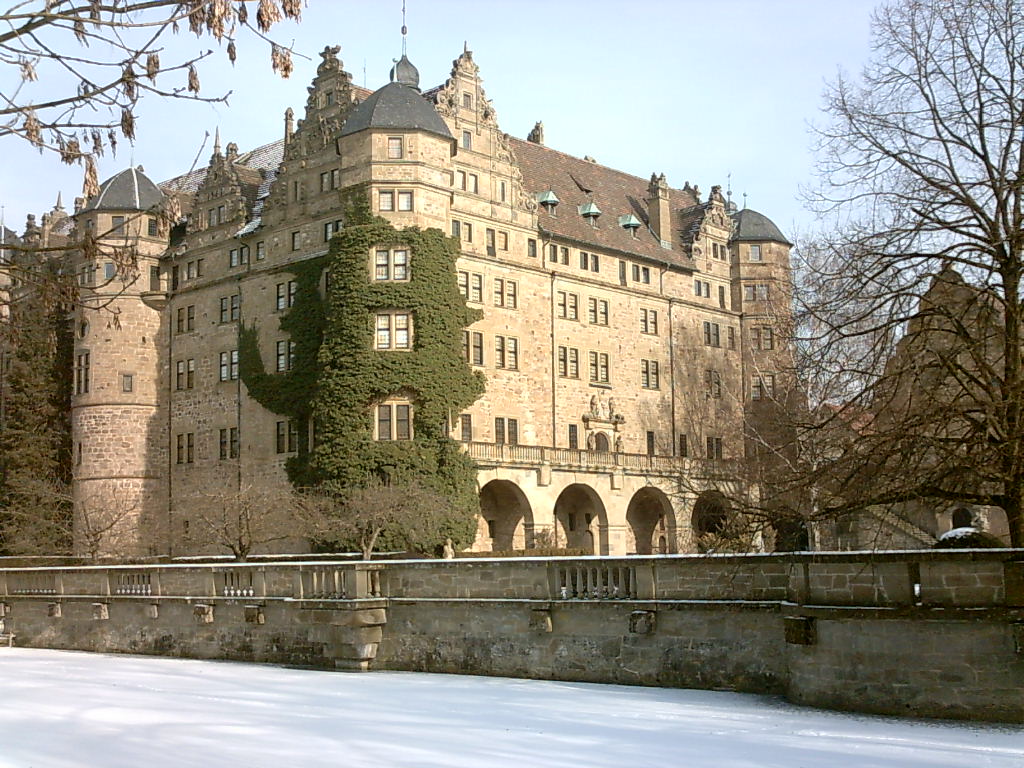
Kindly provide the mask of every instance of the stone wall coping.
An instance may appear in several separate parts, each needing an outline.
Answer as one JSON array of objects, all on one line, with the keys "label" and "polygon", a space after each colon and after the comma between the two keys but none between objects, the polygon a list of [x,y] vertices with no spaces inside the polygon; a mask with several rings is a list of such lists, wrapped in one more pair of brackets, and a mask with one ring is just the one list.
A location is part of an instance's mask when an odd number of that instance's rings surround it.
[{"label": "stone wall coping", "polygon": [[1009,562],[1024,561],[1024,548],[991,548],[981,549],[908,550],[822,552],[689,554],[657,555],[533,557],[431,559],[333,560],[284,560],[204,563],[102,564],[71,566],[25,566],[0,568],[1,572],[47,571],[56,572],[79,571],[200,570],[304,568],[317,567],[351,567],[357,570],[387,568],[394,566],[427,568],[434,567],[481,567],[524,563],[541,564],[583,562],[628,564],[687,563],[731,563],[830,564],[853,563],[864,565],[903,562]]}]

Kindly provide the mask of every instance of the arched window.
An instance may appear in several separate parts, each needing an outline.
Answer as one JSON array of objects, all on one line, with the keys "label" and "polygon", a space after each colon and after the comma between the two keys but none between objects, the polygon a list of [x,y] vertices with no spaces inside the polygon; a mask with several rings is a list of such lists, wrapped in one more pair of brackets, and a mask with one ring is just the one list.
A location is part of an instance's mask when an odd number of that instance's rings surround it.
[{"label": "arched window", "polygon": [[963,507],[959,507],[953,510],[951,518],[951,524],[952,528],[973,527],[973,517],[969,509]]}]

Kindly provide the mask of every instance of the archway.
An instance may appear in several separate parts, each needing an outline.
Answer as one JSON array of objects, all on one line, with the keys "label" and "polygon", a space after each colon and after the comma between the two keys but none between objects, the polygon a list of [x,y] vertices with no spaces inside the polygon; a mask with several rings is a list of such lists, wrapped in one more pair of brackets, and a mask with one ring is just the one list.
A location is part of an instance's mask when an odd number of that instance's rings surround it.
[{"label": "archway", "polygon": [[570,485],[563,490],[556,501],[554,510],[556,523],[556,546],[583,549],[592,554],[608,554],[607,514],[604,505],[596,491],[589,486],[577,483]]},{"label": "archway", "polygon": [[697,499],[692,514],[691,523],[695,543],[699,552],[705,552],[716,549],[728,535],[728,506],[724,495],[717,491],[708,491],[701,494]]},{"label": "archway", "polygon": [[492,551],[506,551],[516,549],[523,549],[528,546],[527,533],[532,535],[533,523],[532,510],[525,495],[519,487],[510,481],[504,480],[491,480],[480,490],[481,529],[480,534],[484,537],[484,541],[490,541]]},{"label": "archway", "polygon": [[595,433],[595,438],[594,442],[596,451],[601,452],[608,452],[610,449],[610,445],[609,440],[605,433],[600,431]]},{"label": "archway", "polygon": [[973,516],[970,510],[964,507],[959,507],[953,510],[951,518],[951,526],[953,529],[973,526],[974,521]]},{"label": "archway", "polygon": [[634,540],[633,552],[640,555],[665,554],[675,551],[675,538],[676,523],[671,504],[665,493],[659,489],[649,486],[637,491],[631,499],[626,512],[626,518]]}]

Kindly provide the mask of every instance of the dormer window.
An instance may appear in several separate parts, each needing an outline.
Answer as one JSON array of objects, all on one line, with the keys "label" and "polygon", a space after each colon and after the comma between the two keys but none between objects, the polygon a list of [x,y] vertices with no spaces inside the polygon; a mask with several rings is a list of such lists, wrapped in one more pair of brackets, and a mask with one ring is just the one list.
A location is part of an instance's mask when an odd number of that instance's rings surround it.
[{"label": "dormer window", "polygon": [[541,193],[538,198],[538,202],[549,215],[555,215],[556,208],[560,201],[555,194],[553,190],[548,190],[548,191]]},{"label": "dormer window", "polygon": [[627,214],[618,217],[619,226],[629,231],[634,238],[636,238],[641,224],[640,220],[636,218],[633,214]]},{"label": "dormer window", "polygon": [[596,227],[598,218],[602,213],[596,204],[592,202],[589,202],[579,207],[579,212],[588,222],[592,227]]}]

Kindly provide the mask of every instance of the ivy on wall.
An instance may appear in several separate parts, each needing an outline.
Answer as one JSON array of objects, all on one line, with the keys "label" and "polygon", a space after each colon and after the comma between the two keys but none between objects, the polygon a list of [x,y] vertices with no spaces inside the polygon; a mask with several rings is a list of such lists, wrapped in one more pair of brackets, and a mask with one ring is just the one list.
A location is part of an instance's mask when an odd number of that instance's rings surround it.
[{"label": "ivy on wall", "polygon": [[[251,395],[269,410],[296,419],[301,427],[311,420],[316,425],[315,446],[310,456],[305,453],[306,440],[300,435],[301,452],[288,466],[290,481],[297,486],[325,485],[338,490],[365,485],[370,478],[383,475],[420,481],[452,500],[453,515],[445,532],[458,545],[469,545],[474,538],[479,507],[474,463],[448,435],[450,419],[473,403],[484,392],[484,375],[472,371],[462,353],[462,331],[480,315],[467,307],[454,279],[459,243],[435,229],[395,229],[389,222],[371,215],[365,197],[356,192],[346,217],[347,226],[333,238],[329,256],[287,267],[297,278],[296,302],[280,322],[297,346],[292,371],[268,375],[259,357],[257,328],[240,330],[240,374]],[[413,439],[406,441],[379,441],[374,439],[375,404],[392,397],[407,399],[413,405]],[[375,314],[382,310],[405,310],[413,317],[411,350],[376,351],[375,347]],[[375,250],[398,247],[409,250],[409,279],[405,281],[373,281],[372,261]],[[320,275],[326,266],[330,277],[327,302],[319,298]]]}]

